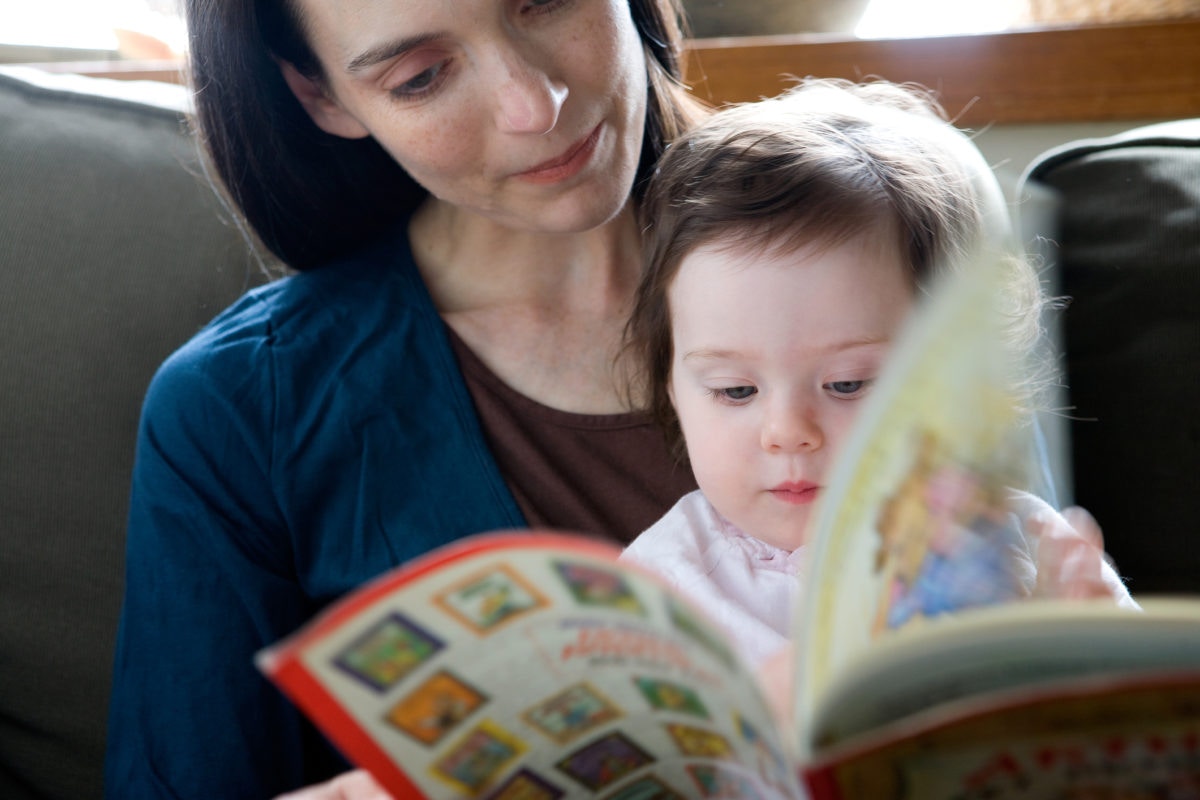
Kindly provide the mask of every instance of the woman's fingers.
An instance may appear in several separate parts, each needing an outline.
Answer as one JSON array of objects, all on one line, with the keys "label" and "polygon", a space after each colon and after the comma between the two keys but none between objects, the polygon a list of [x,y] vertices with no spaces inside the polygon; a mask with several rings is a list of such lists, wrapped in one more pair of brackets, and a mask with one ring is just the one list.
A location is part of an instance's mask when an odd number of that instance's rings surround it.
[{"label": "woman's fingers", "polygon": [[364,770],[355,770],[338,776],[327,782],[315,785],[279,796],[275,800],[393,800],[392,796],[382,789],[369,773]]}]

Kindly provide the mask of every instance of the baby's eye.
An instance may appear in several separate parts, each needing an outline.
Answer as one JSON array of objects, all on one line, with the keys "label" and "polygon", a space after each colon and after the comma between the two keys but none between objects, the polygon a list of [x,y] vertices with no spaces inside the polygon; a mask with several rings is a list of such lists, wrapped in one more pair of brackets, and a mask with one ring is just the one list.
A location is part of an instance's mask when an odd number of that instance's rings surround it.
[{"label": "baby's eye", "polygon": [[758,392],[755,386],[743,386],[729,387],[715,390],[714,393],[725,399],[738,401],[745,400]]},{"label": "baby's eye", "polygon": [[852,398],[857,397],[866,392],[873,382],[873,380],[865,380],[843,381],[835,381],[825,384],[824,387],[830,393],[842,398]]}]

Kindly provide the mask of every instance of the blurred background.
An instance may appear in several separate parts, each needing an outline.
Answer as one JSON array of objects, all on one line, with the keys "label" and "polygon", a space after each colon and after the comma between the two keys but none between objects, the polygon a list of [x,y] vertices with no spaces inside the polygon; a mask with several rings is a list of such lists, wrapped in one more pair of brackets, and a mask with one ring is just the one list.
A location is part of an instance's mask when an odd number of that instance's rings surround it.
[{"label": "blurred background", "polygon": [[[1200,0],[911,0],[683,0],[696,38],[808,33],[861,38],[898,38],[996,32],[1037,26],[1200,17]],[[118,59],[167,59],[180,57],[187,45],[178,0],[0,0],[0,62],[84,61]]]}]

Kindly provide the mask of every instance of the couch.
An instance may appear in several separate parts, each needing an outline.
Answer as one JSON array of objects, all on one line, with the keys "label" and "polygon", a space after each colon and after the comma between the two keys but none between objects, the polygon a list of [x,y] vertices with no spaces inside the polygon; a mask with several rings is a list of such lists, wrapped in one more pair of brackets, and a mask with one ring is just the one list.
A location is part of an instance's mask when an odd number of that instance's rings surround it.
[{"label": "couch", "polygon": [[0,799],[83,800],[99,797],[112,648],[121,597],[125,514],[136,424],[143,393],[157,365],[178,345],[265,273],[203,179],[195,148],[181,121],[187,94],[180,86],[51,75],[28,69],[0,68],[0,425]]},{"label": "couch", "polygon": [[1110,137],[1067,142],[1042,154],[1029,165],[1022,180],[1024,202],[1051,210],[1034,216],[1025,233],[1050,245],[1040,251],[1054,267],[1058,292],[1070,299],[1058,318],[1067,387],[1063,422],[1072,484],[1063,494],[1092,511],[1103,526],[1107,548],[1134,594],[1200,593],[1200,118],[1141,126]]}]

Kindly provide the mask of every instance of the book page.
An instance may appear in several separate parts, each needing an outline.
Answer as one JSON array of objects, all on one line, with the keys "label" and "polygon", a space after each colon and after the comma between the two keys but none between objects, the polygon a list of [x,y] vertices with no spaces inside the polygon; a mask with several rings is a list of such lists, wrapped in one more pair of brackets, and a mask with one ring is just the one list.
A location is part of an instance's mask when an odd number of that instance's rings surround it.
[{"label": "book page", "polygon": [[704,619],[645,572],[614,563],[619,549],[587,539],[513,532],[481,536],[450,545],[388,575],[346,598],[295,636],[259,655],[259,665],[354,763],[367,768],[395,797],[529,799],[581,798],[796,797],[800,789],[755,680]]},{"label": "book page", "polygon": [[[1179,714],[1174,721],[1164,721],[1156,710],[1152,722],[1140,723],[1129,716],[1107,726],[1098,721],[1081,733],[1034,735],[1011,744],[984,744],[940,747],[905,764],[902,780],[913,798],[955,797],[965,800],[1027,800],[1033,795],[1052,798],[1133,798],[1143,800],[1200,796],[1200,755],[1194,746],[1200,726],[1185,717],[1185,701],[1178,701]],[[1180,688],[1167,684],[1155,699],[1171,704]],[[1053,705],[1042,714],[1056,723],[1063,710]],[[1196,700],[1195,684],[1184,688],[1191,690],[1190,703]],[[1151,701],[1137,698],[1149,706]]]},{"label": "book page", "polygon": [[796,744],[802,757],[811,755],[811,713],[834,677],[865,656],[874,640],[919,627],[940,614],[962,608],[1008,602],[1021,594],[1018,557],[1025,547],[1007,507],[1010,487],[1024,486],[1029,456],[1028,436],[1020,432],[1015,402],[1008,388],[1014,364],[1002,338],[995,304],[1006,263],[1001,258],[982,257],[965,264],[933,290],[910,319],[838,459],[811,528],[807,586],[793,636],[799,649],[796,701]]},{"label": "book page", "polygon": [[825,748],[917,714],[927,721],[948,718],[962,712],[962,700],[979,709],[998,703],[1003,693],[1022,690],[1041,691],[1049,684],[1073,684],[1100,677],[1125,679],[1150,673],[1192,671],[1200,681],[1200,599],[1147,599],[1143,611],[1115,606],[1110,600],[1074,601],[1032,600],[1011,606],[983,608],[939,618],[906,635],[885,638],[872,649],[871,657],[855,662],[833,680],[814,711],[813,738]]},{"label": "book page", "polygon": [[829,797],[998,799],[1003,798],[1141,798],[1193,797],[1200,785],[1200,668],[1194,665],[1059,678],[1028,687],[993,692],[918,713],[822,753],[818,760],[806,765],[806,780],[817,786],[836,787]]}]

